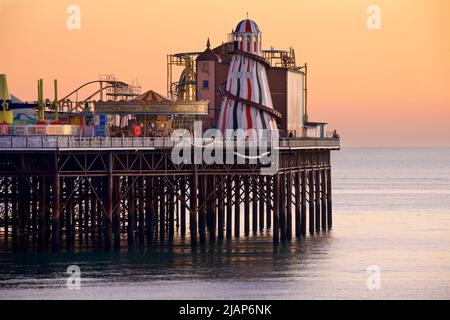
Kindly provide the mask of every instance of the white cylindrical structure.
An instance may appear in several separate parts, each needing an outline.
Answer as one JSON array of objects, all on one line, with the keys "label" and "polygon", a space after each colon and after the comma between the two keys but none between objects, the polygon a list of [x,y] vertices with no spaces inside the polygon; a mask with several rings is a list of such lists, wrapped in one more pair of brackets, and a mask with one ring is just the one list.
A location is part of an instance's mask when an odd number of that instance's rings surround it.
[{"label": "white cylindrical structure", "polygon": [[227,129],[260,129],[277,130],[276,121],[274,117],[273,106],[266,70],[267,64],[262,58],[261,35],[260,29],[254,21],[247,19],[240,22],[233,33],[234,49],[226,83],[219,118],[218,128],[224,132]]}]

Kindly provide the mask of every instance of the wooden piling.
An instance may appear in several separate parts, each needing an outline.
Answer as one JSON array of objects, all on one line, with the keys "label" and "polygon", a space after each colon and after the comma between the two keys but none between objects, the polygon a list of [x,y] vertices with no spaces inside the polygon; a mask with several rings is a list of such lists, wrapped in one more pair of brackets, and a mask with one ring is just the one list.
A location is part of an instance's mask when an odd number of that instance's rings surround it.
[{"label": "wooden piling", "polygon": [[295,234],[296,238],[300,238],[301,236],[301,205],[302,207],[301,200],[301,172],[299,169],[295,174],[294,180],[295,204]]},{"label": "wooden piling", "polygon": [[208,209],[209,213],[208,214],[210,222],[209,232],[210,234],[210,242],[214,242],[216,239],[217,220],[216,213],[216,197],[217,193],[216,186],[216,177],[215,175],[211,175],[209,179],[209,191],[208,196],[209,194],[210,199],[208,202]]},{"label": "wooden piling", "polygon": [[279,199],[279,208],[278,213],[279,219],[280,239],[281,241],[285,241],[287,239],[286,234],[287,233],[286,222],[287,218],[286,217],[287,206],[286,199],[286,175],[281,173],[280,178]]},{"label": "wooden piling", "polygon": [[138,180],[139,185],[138,190],[138,201],[139,199],[138,208],[138,232],[139,244],[140,246],[144,246],[145,242],[145,205],[144,201],[145,189],[144,177],[139,177]]},{"label": "wooden piling", "polygon": [[218,198],[218,211],[218,239],[221,240],[224,238],[225,212],[225,201],[224,178],[222,175],[218,176],[218,183],[217,188],[218,188],[217,192]]},{"label": "wooden piling", "polygon": [[90,178],[88,176],[84,181],[85,186],[84,189],[83,199],[84,205],[84,210],[83,212],[84,216],[83,220],[84,224],[84,235],[86,242],[89,240],[89,223],[90,219],[89,214],[90,206],[89,208],[90,202],[89,200],[90,196],[90,190],[89,182]]},{"label": "wooden piling", "polygon": [[254,234],[256,234],[258,230],[258,190],[257,192],[258,186],[258,177],[259,176],[255,175],[252,178],[252,226],[252,230]]},{"label": "wooden piling", "polygon": [[128,244],[132,246],[135,242],[135,230],[136,202],[136,194],[135,181],[134,177],[128,177],[128,186],[129,190],[128,195],[128,215],[127,213],[128,219],[127,230],[128,240]]},{"label": "wooden piling", "polygon": [[249,235],[250,229],[250,201],[249,196],[250,198],[249,187],[250,182],[248,176],[245,176],[243,180],[244,196],[244,232],[246,237],[250,236]]},{"label": "wooden piling", "polygon": [[259,227],[260,231],[264,231],[264,227],[265,217],[264,219],[265,213],[265,197],[266,199],[265,190],[265,177],[261,175],[258,177],[259,183],[259,190],[258,194],[259,200]]},{"label": "wooden piling", "polygon": [[306,194],[307,196],[306,187],[306,171],[302,169],[301,174],[301,217],[300,221],[301,225],[301,234],[304,238],[305,237],[307,232],[307,212],[306,207],[307,199]]},{"label": "wooden piling", "polygon": [[122,207],[121,209],[122,187],[122,178],[119,176],[114,176],[112,180],[113,185],[112,187],[114,191],[114,195],[112,197],[113,219],[112,218],[114,233],[114,248],[117,250],[121,247],[121,213]]},{"label": "wooden piling", "polygon": [[98,194],[97,203],[98,213],[96,217],[97,231],[97,235],[96,244],[100,245],[102,244],[104,239],[103,238],[104,235],[103,230],[105,227],[104,221],[105,219],[105,214],[106,210],[105,209],[106,203],[105,199],[106,199],[105,195],[106,191],[106,179],[103,179],[99,177],[98,182]]},{"label": "wooden piling", "polygon": [[[17,204],[17,221],[18,227],[17,229],[19,242],[19,246],[23,247],[24,246],[25,236],[25,224],[26,208],[25,204],[27,200],[27,195],[25,183],[24,178],[20,177],[19,179],[18,177],[18,191],[16,198]],[[18,192],[20,194],[20,198],[19,196]]]},{"label": "wooden piling", "polygon": [[273,242],[276,242],[275,243],[279,241],[279,231],[280,233],[279,225],[280,203],[280,174],[276,173],[274,177],[273,204]]},{"label": "wooden piling", "polygon": [[95,190],[90,190],[90,196],[89,200],[91,209],[89,213],[90,221],[90,236],[92,241],[94,242],[96,238],[96,216],[98,215],[97,200],[95,192],[100,189],[99,188],[98,183],[98,178],[92,178],[91,180],[91,184]]},{"label": "wooden piling", "polygon": [[175,194],[176,190],[175,181],[176,181],[174,176],[170,176],[168,182],[168,190],[167,195],[168,193],[168,222],[169,226],[168,230],[169,242],[173,242],[174,237],[175,225]]},{"label": "wooden piling", "polygon": [[67,198],[65,223],[66,233],[66,245],[69,249],[72,245],[73,239],[73,180],[70,176],[69,178],[66,178],[66,184],[67,184],[66,188]]},{"label": "wooden piling", "polygon": [[53,194],[52,223],[52,243],[54,248],[59,248],[60,232],[60,192],[61,188],[60,183],[60,177],[59,173],[55,167],[54,177]]},{"label": "wooden piling", "polygon": [[314,225],[315,215],[315,201],[314,197],[315,193],[314,182],[315,178],[314,177],[314,171],[312,168],[309,172],[309,180],[308,178],[309,186],[309,197],[308,201],[309,205],[309,230],[310,234],[314,234],[315,229]]},{"label": "wooden piling", "polygon": [[[34,245],[36,238],[35,230],[37,213],[36,194],[35,190],[36,185],[35,180],[36,182],[36,177],[30,177],[29,180],[28,190],[29,192],[29,197],[27,205],[27,241],[31,240]],[[62,237],[62,233],[60,231],[60,238]]]},{"label": "wooden piling", "polygon": [[207,175],[202,175],[200,181],[200,186],[199,199],[200,203],[199,216],[199,239],[200,243],[205,243],[206,241],[206,209],[207,201],[206,203],[207,195]]},{"label": "wooden piling", "polygon": [[[18,177],[17,204],[18,210],[17,214],[18,214],[17,220],[18,226],[19,246],[22,247],[25,245],[26,225],[26,214],[27,216],[26,208],[26,204],[28,200],[29,192],[26,183],[27,177]],[[23,171],[26,165],[25,163],[24,156],[21,153],[20,157],[21,169]],[[20,197],[19,195],[20,192]]]},{"label": "wooden piling", "polygon": [[156,214],[155,213],[155,196],[153,192],[153,191],[155,187],[155,178],[152,176],[147,178],[146,191],[146,198],[145,196],[146,204],[146,226],[147,242],[150,243],[153,241],[154,237],[154,222]]},{"label": "wooden piling", "polygon": [[9,196],[10,198],[9,189],[9,178],[5,177],[3,183],[4,181],[4,236],[5,242],[8,242],[9,236]]},{"label": "wooden piling", "polygon": [[[113,177],[112,173],[113,169],[113,157],[111,151],[108,155],[108,174],[106,184],[106,197],[107,199],[105,217],[105,227],[104,234],[105,246],[108,250],[111,246],[112,238],[112,226],[113,204]],[[115,246],[116,244],[120,245],[120,239],[116,233],[115,238]],[[116,220],[115,224],[119,223]],[[120,234],[120,229],[119,232]]]},{"label": "wooden piling", "polygon": [[326,171],[327,184],[326,187],[327,193],[326,191],[327,203],[327,225],[329,230],[332,229],[332,198],[331,179],[331,170],[329,167]]},{"label": "wooden piling", "polygon": [[316,169],[314,177],[315,181],[314,197],[315,203],[315,229],[317,233],[320,232],[321,225],[320,221],[321,217],[321,213],[320,192],[320,169]]},{"label": "wooden piling", "polygon": [[321,221],[322,231],[326,231],[327,227],[327,218],[326,199],[326,174],[325,169],[321,169],[320,171],[321,175],[321,190],[320,194],[321,204]]},{"label": "wooden piling", "polygon": [[271,228],[272,220],[271,222],[272,212],[272,207],[274,206],[273,202],[272,193],[272,181],[273,177],[268,175],[266,178],[266,192],[265,196],[266,208],[266,228],[269,229]]},{"label": "wooden piling", "polygon": [[186,177],[182,175],[181,179],[180,192],[181,201],[180,206],[180,235],[184,237],[186,233],[186,201]]},{"label": "wooden piling", "polygon": [[226,181],[226,196],[227,200],[226,227],[226,235],[227,239],[231,239],[232,235],[232,199],[232,188],[233,180],[231,175],[228,175]]},{"label": "wooden piling", "polygon": [[[38,236],[39,242],[39,247],[42,249],[46,247],[46,234],[47,230],[46,219],[46,209],[47,211],[46,204],[47,200],[46,189],[46,178],[42,177],[40,180],[39,185],[40,198],[39,205],[39,232]],[[12,208],[13,220],[14,218],[14,202]],[[12,186],[13,193],[14,195],[14,183]],[[13,236],[14,234],[14,223],[13,225]]]},{"label": "wooden piling", "polygon": [[241,191],[240,186],[240,182],[241,176],[237,175],[236,174],[234,182],[235,196],[234,212],[235,212],[234,220],[235,224],[234,231],[236,239],[240,236],[240,205],[241,199],[240,195]]},{"label": "wooden piling", "polygon": [[290,172],[286,175],[287,184],[286,185],[286,237],[289,241],[292,237],[292,196],[293,178],[293,174],[294,173]]},{"label": "wooden piling", "polygon": [[164,242],[165,238],[165,234],[166,212],[166,187],[165,189],[166,181],[166,177],[161,177],[159,180],[160,185],[159,200],[159,215],[160,213],[159,222],[159,236],[161,243]]},{"label": "wooden piling", "polygon": [[78,185],[78,233],[78,238],[79,242],[82,242],[83,238],[83,197],[84,199],[83,192],[83,180],[87,178],[86,177],[82,177],[84,178],[79,180],[81,180]]},{"label": "wooden piling", "polygon": [[193,166],[193,174],[191,178],[190,199],[190,229],[191,245],[196,245],[197,243],[197,228],[198,206],[198,179],[197,168],[195,164]]},{"label": "wooden piling", "polygon": [[[38,178],[33,176],[32,180],[32,184],[34,188],[33,192],[32,193],[32,203],[31,222],[30,231],[32,234],[32,239],[33,243],[35,243],[37,239],[37,235],[38,207],[38,196],[39,196],[37,192],[38,188]],[[7,215],[8,209],[5,205],[5,227],[7,224],[8,217]]]}]

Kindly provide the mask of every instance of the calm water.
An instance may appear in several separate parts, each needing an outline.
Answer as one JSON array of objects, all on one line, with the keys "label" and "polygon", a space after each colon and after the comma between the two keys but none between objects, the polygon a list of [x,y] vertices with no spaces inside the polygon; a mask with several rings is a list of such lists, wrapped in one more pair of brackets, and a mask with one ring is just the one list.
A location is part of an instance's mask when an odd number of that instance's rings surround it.
[{"label": "calm water", "polygon": [[[188,242],[178,241],[174,246],[115,253],[87,251],[71,253],[46,254],[40,253],[14,254],[0,253],[0,299],[18,298],[47,299],[115,298],[140,299],[272,299],[335,298],[410,299],[425,298],[450,299],[450,149],[345,149],[333,153],[334,230],[274,248],[269,235],[260,235],[222,244],[192,250]],[[72,264],[79,265],[82,273],[82,286],[80,290],[67,290],[65,269]],[[380,267],[380,289],[370,291],[367,286],[367,267],[374,265]]]}]

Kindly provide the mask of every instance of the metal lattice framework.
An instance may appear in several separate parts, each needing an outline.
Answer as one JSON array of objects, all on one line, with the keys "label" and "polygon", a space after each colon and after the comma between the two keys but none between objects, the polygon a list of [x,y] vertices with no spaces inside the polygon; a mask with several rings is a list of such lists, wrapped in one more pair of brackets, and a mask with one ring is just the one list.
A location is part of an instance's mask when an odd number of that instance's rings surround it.
[{"label": "metal lattice framework", "polygon": [[332,227],[330,149],[280,150],[279,172],[272,176],[260,175],[260,166],[247,163],[228,165],[187,164],[175,165],[172,161],[169,147],[152,150],[99,150],[20,152],[2,152],[0,164],[0,228],[3,240],[23,245],[37,245],[41,248],[47,247],[50,242],[56,247],[61,246],[61,240],[70,248],[77,241],[119,247],[126,238],[128,245],[173,241],[175,234],[185,235],[189,234],[192,244],[240,236],[243,230],[244,235],[266,228],[271,229],[274,242],[289,240],[294,232],[297,237],[305,236],[308,223],[311,234]]}]

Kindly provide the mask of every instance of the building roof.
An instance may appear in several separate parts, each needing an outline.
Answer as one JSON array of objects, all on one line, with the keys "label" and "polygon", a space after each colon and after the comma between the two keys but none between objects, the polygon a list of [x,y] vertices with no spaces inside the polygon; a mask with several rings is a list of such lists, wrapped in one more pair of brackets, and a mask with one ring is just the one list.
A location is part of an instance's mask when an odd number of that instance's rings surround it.
[{"label": "building roof", "polygon": [[197,57],[197,61],[217,61],[220,63],[226,63],[231,61],[231,55],[227,54],[226,51],[226,43],[224,43],[217,47],[212,49],[208,48],[202,53]]},{"label": "building roof", "polygon": [[208,115],[208,100],[192,101],[186,101],[188,102],[171,100],[152,90],[150,90],[131,100],[111,101],[100,101],[94,102],[95,112],[104,114],[121,115],[133,114],[134,115]]},{"label": "building roof", "polygon": [[12,101],[10,102],[15,103],[24,103],[24,101],[23,101],[15,96],[16,95],[11,94],[11,99]]},{"label": "building roof", "polygon": [[[10,94],[10,98],[12,99],[8,100],[7,101],[13,104],[22,104],[25,102],[23,101],[12,94]],[[3,100],[0,99],[0,103],[3,103]]]},{"label": "building roof", "polygon": [[218,60],[221,58],[209,48],[206,49],[206,50],[197,57],[197,61],[205,61]]},{"label": "building roof", "polygon": [[230,54],[227,54],[227,43],[222,43],[221,45],[211,50],[219,57],[221,62],[231,62],[231,58],[232,59]]},{"label": "building roof", "polygon": [[131,100],[133,101],[152,102],[167,102],[171,101],[171,100],[156,92],[152,90],[150,90],[133,99]]},{"label": "building roof", "polygon": [[[7,101],[9,104],[9,108],[10,110],[23,109],[32,109],[37,107],[39,105],[36,103],[31,103],[25,102],[15,96],[16,95],[10,94],[11,100],[7,100]],[[3,102],[4,101],[0,99],[0,109]]]},{"label": "building roof", "polygon": [[238,24],[235,29],[234,34],[253,33],[261,33],[259,28],[257,24],[252,20],[248,19],[245,19],[238,23]]}]

